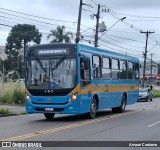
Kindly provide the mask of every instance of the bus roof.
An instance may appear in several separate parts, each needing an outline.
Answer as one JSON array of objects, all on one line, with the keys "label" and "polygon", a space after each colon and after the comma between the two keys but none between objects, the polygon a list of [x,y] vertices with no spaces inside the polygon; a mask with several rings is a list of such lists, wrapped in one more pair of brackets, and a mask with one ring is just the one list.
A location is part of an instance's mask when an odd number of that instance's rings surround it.
[{"label": "bus roof", "polygon": [[47,46],[48,47],[50,47],[54,45],[59,46],[57,45],[70,46],[76,46],[80,48],[78,49],[84,49],[85,52],[93,53],[101,55],[108,55],[108,56],[117,58],[122,59],[135,61],[139,61],[140,60],[136,57],[130,56],[129,55],[116,52],[106,49],[97,48],[95,47],[82,44],[66,43],[50,43],[46,44],[42,44],[30,46],[31,50],[32,48],[36,48],[40,47],[43,48]]},{"label": "bus roof", "polygon": [[138,63],[139,59],[139,58],[125,54],[120,53],[112,51],[107,49],[103,49],[89,46],[81,44],[78,44],[78,45],[80,49],[85,49],[83,50],[87,52],[88,51],[90,53],[102,55],[106,55],[114,58],[123,59],[133,61],[137,61]]}]

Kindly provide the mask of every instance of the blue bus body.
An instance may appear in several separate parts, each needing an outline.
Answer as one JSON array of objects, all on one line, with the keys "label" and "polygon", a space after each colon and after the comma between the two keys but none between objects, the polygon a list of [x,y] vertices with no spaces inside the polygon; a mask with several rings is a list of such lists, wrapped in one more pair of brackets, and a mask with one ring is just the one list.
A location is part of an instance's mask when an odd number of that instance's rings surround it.
[{"label": "blue bus body", "polygon": [[[64,49],[66,45],[72,45],[75,52],[74,54],[76,67],[73,72],[76,72],[75,75],[76,84],[75,84],[68,89],[68,88],[62,90],[58,88],[59,89],[53,89],[56,87],[56,83],[49,81],[49,88],[41,90],[41,84],[34,86],[30,89],[31,81],[29,82],[31,75],[34,71],[34,67],[32,67],[32,64],[35,65],[35,63],[29,63],[31,57],[28,56],[27,60],[28,64],[26,65],[27,69],[26,82],[26,109],[27,113],[62,114],[75,114],[90,113],[91,105],[93,98],[96,99],[96,106],[97,110],[107,109],[120,107],[122,103],[122,97],[124,96],[126,100],[125,105],[133,104],[137,102],[139,85],[139,62],[138,58],[133,57],[126,55],[114,52],[93,47],[87,46],[80,44],[62,44]],[[81,70],[81,58],[83,60],[87,58],[89,63],[88,64],[87,79],[83,80]],[[41,49],[41,54],[46,45],[43,45],[43,47],[37,46],[33,47],[28,53],[36,49],[36,50]],[[124,69],[120,69],[120,64],[125,68],[124,66],[128,67],[127,65],[131,64],[131,72]],[[43,66],[37,58],[44,57],[42,56],[35,56],[32,61],[36,58],[38,61],[36,62],[38,67],[36,68]],[[74,81],[69,79],[69,72],[66,76],[60,75],[60,81],[63,77],[69,82]],[[49,44],[50,49],[55,46],[59,44]],[[100,66],[94,67],[94,60],[98,64],[99,62]],[[73,64],[73,60],[68,57],[67,61]],[[57,60],[58,65],[60,66],[63,60]],[[57,52],[61,54],[62,50],[56,48]],[[109,65],[106,63],[107,68],[103,67],[107,61],[109,62]],[[96,77],[93,72],[97,69],[98,70],[95,74],[98,76]],[[44,59],[48,59],[47,54],[46,54]],[[38,76],[44,76],[41,72]],[[40,83],[43,79],[38,79]],[[45,51],[47,52],[52,53],[52,51]],[[42,67],[44,72],[45,75],[45,69]],[[117,75],[113,79],[113,75]],[[53,92],[57,90],[57,94]],[[115,66],[115,69],[111,68]],[[52,60],[51,53],[50,55],[50,56]],[[120,80],[120,75],[122,77]],[[102,69],[104,72],[103,74]],[[115,62],[115,64],[112,63]]]}]

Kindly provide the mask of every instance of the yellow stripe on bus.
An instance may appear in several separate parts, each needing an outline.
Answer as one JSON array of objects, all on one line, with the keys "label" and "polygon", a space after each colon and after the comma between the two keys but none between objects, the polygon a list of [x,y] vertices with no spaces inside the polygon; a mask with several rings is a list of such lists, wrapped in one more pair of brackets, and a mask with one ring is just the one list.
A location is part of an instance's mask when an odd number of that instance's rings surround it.
[{"label": "yellow stripe on bus", "polygon": [[90,92],[91,94],[98,93],[112,92],[125,91],[135,91],[139,89],[139,85],[138,84],[132,85],[134,84],[90,84],[87,86],[81,89],[81,88],[80,84],[78,84],[75,89],[71,91],[71,94],[76,94],[74,93],[83,94],[88,94]]}]

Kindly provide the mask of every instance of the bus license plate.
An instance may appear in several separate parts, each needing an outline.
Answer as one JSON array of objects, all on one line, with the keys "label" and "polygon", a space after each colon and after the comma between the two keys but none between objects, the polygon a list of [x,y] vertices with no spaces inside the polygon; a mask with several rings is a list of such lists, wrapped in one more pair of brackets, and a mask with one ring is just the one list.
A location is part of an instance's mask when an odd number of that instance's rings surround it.
[{"label": "bus license plate", "polygon": [[53,108],[45,108],[45,111],[53,111],[55,109]]}]

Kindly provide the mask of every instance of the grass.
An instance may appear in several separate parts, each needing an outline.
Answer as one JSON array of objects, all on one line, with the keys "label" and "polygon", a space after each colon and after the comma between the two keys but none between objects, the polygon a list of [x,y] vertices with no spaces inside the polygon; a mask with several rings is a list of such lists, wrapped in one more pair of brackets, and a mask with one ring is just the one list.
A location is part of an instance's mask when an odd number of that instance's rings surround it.
[{"label": "grass", "polygon": [[7,115],[11,114],[11,113],[8,108],[1,108],[0,110],[0,114]]},{"label": "grass", "polygon": [[26,115],[26,112],[14,113],[7,108],[0,108],[0,117],[12,116],[19,115]]},{"label": "grass", "polygon": [[10,104],[17,103],[17,104],[21,103],[23,104],[25,100],[25,95],[24,91],[25,89],[25,85],[21,83],[20,84],[18,83],[8,82],[10,83],[4,83],[4,94],[2,98],[2,87],[0,87],[0,102],[2,103],[6,103]]},{"label": "grass", "polygon": [[156,98],[160,97],[160,90],[153,90],[153,97]]}]

